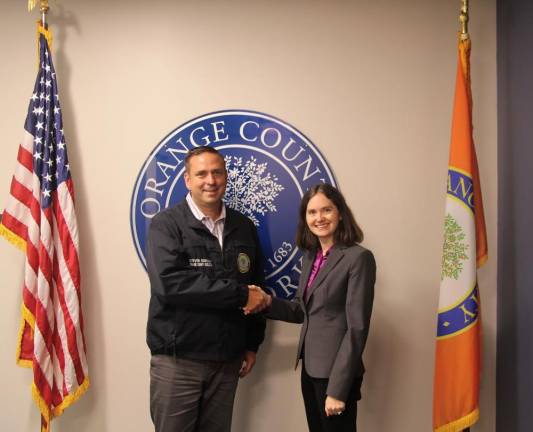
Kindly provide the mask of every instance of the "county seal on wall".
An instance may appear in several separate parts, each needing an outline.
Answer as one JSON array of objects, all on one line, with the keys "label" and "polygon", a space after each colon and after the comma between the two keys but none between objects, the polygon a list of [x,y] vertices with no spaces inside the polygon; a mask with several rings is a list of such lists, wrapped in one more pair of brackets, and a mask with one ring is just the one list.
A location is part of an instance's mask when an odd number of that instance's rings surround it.
[{"label": "county seal on wall", "polygon": [[[259,234],[264,260],[266,288],[274,295],[284,298],[292,298],[296,290],[301,269],[301,254],[294,242],[298,217],[298,209],[301,198],[308,188],[319,183],[329,183],[335,186],[335,179],[327,163],[314,144],[302,133],[288,123],[267,114],[244,110],[230,110],[210,113],[189,121],[169,133],[153,150],[141,168],[132,195],[130,220],[134,245],[142,263],[146,268],[146,237],[151,219],[160,211],[176,204],[188,194],[183,177],[185,171],[184,158],[190,149],[201,146],[212,146],[222,154],[226,163],[228,175],[227,187],[224,201],[227,206],[244,214],[255,224]],[[250,257],[239,255],[237,265],[240,272],[246,273],[250,266]]]}]

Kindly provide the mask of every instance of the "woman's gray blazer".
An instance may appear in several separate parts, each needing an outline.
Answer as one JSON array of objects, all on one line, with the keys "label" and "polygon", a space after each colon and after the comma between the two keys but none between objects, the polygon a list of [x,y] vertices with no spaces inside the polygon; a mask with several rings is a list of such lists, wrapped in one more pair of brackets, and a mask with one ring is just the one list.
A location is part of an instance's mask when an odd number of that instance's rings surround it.
[{"label": "woman's gray blazer", "polygon": [[303,353],[305,367],[308,374],[316,378],[329,378],[327,395],[345,402],[356,378],[362,377],[364,370],[362,355],[368,334],[373,302],[376,266],[373,254],[361,246],[357,245],[349,247],[335,246],[331,249],[325,265],[319,272],[308,291],[305,302],[303,296],[315,256],[311,251],[304,254],[302,270],[298,288],[294,299],[290,301],[273,297],[271,306],[265,314],[267,318],[303,324],[301,331],[297,355],[296,366]]}]

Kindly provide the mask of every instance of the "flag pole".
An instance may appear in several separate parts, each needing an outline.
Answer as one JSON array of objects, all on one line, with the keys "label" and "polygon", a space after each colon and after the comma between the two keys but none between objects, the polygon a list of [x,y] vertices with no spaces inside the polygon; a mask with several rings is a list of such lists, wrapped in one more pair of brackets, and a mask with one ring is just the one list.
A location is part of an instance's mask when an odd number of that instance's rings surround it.
[{"label": "flag pole", "polygon": [[461,40],[465,40],[469,38],[468,30],[469,12],[468,10],[469,8],[468,0],[461,0],[462,5],[461,6],[461,11],[460,13],[459,20],[461,24]]},{"label": "flag pole", "polygon": [[40,0],[40,4],[41,20],[42,25],[46,30],[47,25],[46,20],[47,14],[49,10],[49,1],[47,0]]},{"label": "flag pole", "polygon": [[[461,0],[461,10],[459,18],[461,25],[461,33],[460,37],[462,41],[469,39],[468,29],[469,13],[469,5],[468,0]],[[463,429],[463,432],[470,432],[470,427]]]},{"label": "flag pole", "polygon": [[[46,29],[46,20],[47,14],[49,10],[49,0],[39,0],[40,4],[41,22],[42,27]],[[30,12],[35,8],[37,0],[28,0],[28,11]]]},{"label": "flag pole", "polygon": [[[469,13],[468,9],[469,3],[468,5],[468,0],[461,0],[462,5],[461,6],[461,10],[459,18],[459,20],[461,24],[461,40],[465,40],[469,39],[468,29]],[[470,427],[463,429],[463,432],[470,432]]]}]

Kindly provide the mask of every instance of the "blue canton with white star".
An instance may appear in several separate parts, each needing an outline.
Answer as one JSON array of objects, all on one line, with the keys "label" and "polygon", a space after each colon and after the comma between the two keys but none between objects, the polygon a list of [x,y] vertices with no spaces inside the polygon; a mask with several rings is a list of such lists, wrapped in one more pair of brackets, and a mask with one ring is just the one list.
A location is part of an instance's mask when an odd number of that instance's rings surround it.
[{"label": "blue canton with white star", "polygon": [[29,106],[25,126],[26,131],[34,136],[33,157],[33,170],[39,179],[41,192],[41,205],[43,209],[50,206],[52,199],[52,194],[60,184],[68,179],[70,175],[70,169],[66,150],[56,76],[47,40],[44,36],[40,34],[40,61],[38,74]]}]

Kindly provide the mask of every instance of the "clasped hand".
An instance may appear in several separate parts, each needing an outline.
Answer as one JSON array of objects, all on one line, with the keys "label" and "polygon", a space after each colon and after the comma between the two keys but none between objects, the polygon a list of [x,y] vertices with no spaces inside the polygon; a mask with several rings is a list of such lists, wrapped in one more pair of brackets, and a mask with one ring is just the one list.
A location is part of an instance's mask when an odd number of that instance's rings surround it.
[{"label": "clasped hand", "polygon": [[245,315],[259,312],[271,305],[272,300],[271,296],[264,292],[260,287],[253,285],[249,285],[248,300],[246,304],[243,309]]},{"label": "clasped hand", "polygon": [[345,402],[336,399],[330,396],[326,396],[325,406],[325,410],[326,416],[339,415],[345,410]]}]

